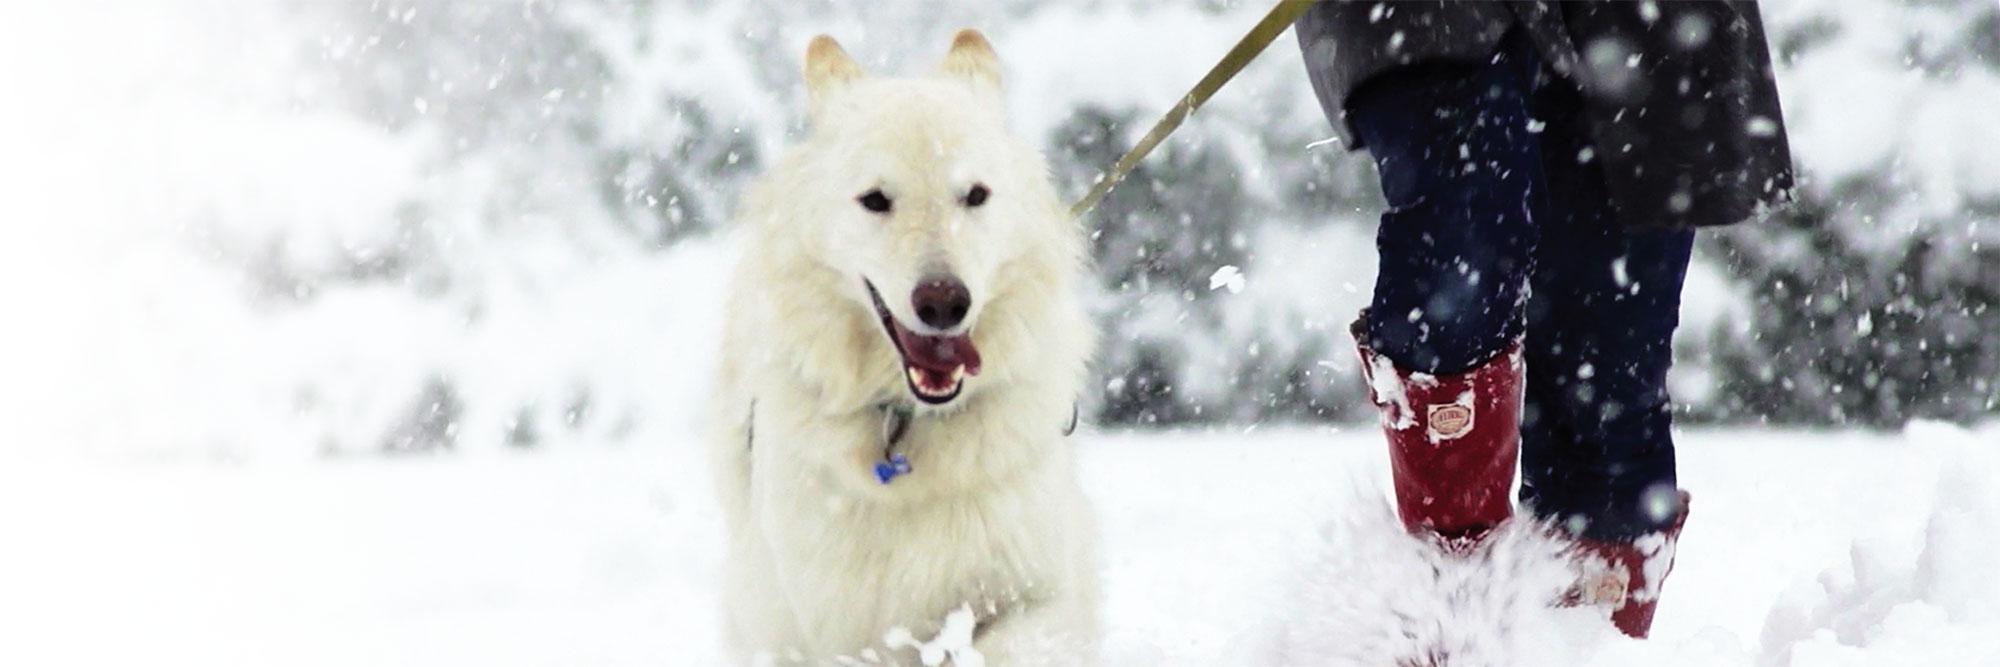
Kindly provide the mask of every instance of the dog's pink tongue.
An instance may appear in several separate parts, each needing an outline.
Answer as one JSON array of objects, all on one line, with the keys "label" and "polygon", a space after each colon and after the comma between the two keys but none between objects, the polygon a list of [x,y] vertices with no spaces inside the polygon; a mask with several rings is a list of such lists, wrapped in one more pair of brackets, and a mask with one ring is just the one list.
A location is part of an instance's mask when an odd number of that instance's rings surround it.
[{"label": "dog's pink tongue", "polygon": [[981,358],[968,335],[945,337],[919,335],[899,327],[898,333],[909,363],[921,369],[940,372],[947,372],[956,367],[963,366],[968,375],[978,375],[981,365]]}]

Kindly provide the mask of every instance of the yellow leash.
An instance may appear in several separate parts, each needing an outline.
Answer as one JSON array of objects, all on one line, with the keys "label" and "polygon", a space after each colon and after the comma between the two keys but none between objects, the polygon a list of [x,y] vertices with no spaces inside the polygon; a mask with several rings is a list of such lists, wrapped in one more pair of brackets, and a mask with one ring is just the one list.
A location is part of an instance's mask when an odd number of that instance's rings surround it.
[{"label": "yellow leash", "polygon": [[1198,108],[1263,51],[1318,0],[1280,0],[1186,95],[1156,123],[1147,134],[1114,165],[1070,211],[1071,218],[1079,218],[1091,210],[1160,143],[1175,130]]}]

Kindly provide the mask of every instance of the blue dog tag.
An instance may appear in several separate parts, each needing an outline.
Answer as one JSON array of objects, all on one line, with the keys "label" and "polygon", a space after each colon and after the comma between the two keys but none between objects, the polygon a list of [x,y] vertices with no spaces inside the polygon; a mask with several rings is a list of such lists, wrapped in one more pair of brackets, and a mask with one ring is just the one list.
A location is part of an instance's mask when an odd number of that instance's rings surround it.
[{"label": "blue dog tag", "polygon": [[901,453],[892,455],[889,459],[876,463],[875,468],[875,473],[882,484],[888,484],[898,476],[910,473],[912,469],[906,457]]}]

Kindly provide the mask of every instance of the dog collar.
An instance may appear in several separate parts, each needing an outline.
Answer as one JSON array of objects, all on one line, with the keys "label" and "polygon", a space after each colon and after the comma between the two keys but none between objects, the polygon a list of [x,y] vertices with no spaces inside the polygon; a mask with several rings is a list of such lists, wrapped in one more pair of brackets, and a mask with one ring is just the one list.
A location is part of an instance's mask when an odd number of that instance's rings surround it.
[{"label": "dog collar", "polygon": [[[906,404],[896,403],[885,403],[877,408],[884,414],[882,427],[884,447],[884,459],[875,464],[874,471],[881,484],[887,485],[897,477],[911,473],[913,469],[905,454],[897,451],[914,418],[914,408]],[[1080,413],[1078,406],[1073,403],[1071,417],[1060,433],[1066,437],[1074,433],[1079,423]]]},{"label": "dog collar", "polygon": [[[883,458],[874,464],[873,470],[879,482],[885,486],[898,477],[912,473],[913,469],[906,455],[899,451],[899,447],[907,435],[915,415],[914,407],[905,403],[886,402],[876,406],[882,417]],[[746,449],[754,448],[754,424],[755,402],[753,398],[747,411],[745,427]],[[1078,406],[1073,403],[1071,416],[1067,424],[1061,429],[1061,434],[1066,437],[1072,434],[1079,424],[1080,414]]]}]

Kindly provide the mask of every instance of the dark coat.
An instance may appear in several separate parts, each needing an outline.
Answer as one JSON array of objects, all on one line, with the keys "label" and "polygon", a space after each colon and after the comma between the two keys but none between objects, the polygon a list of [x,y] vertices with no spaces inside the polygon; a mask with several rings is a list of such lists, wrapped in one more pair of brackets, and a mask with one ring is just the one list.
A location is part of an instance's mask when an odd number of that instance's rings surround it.
[{"label": "dark coat", "polygon": [[1526,31],[1562,85],[1574,85],[1584,93],[1586,122],[1621,224],[1632,227],[1683,227],[1731,224],[1757,215],[1763,207],[1789,201],[1793,180],[1790,154],[1762,23],[1754,1],[1690,0],[1667,2],[1357,2],[1326,0],[1308,12],[1295,25],[1315,92],[1351,148],[1359,148],[1344,117],[1350,94],[1373,77],[1410,65],[1482,61],[1491,57],[1500,37],[1516,27]]}]

